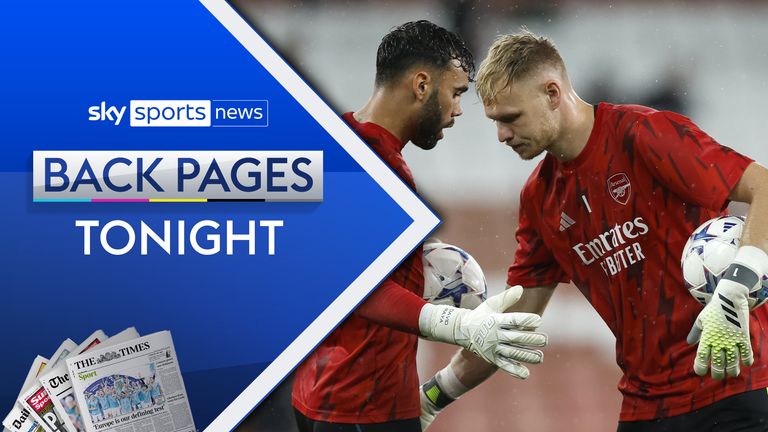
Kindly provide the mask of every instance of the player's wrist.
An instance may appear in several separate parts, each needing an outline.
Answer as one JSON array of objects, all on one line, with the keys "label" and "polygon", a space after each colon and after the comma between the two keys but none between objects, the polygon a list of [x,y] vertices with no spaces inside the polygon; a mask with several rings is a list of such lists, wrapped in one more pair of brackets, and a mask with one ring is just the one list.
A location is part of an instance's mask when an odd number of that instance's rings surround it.
[{"label": "player's wrist", "polygon": [[450,364],[435,374],[434,378],[446,396],[452,400],[456,400],[457,399],[470,390],[470,388],[464,385],[459,379],[455,373],[452,366]]},{"label": "player's wrist", "polygon": [[450,365],[448,365],[420,387],[421,411],[421,419],[422,429],[426,430],[441,410],[467,392],[469,389],[461,383]]},{"label": "player's wrist", "polygon": [[420,388],[422,395],[430,406],[430,410],[435,414],[454,401],[456,400],[449,396],[437,380],[437,376],[433,376],[433,377],[423,384],[422,384]]},{"label": "player's wrist", "polygon": [[742,265],[748,268],[758,275],[768,274],[768,255],[763,249],[750,245],[746,245],[739,248],[736,254],[732,265]]},{"label": "player's wrist", "polygon": [[733,262],[724,273],[722,278],[715,291],[716,293],[721,294],[737,295],[747,297],[749,293],[757,284],[761,282],[761,275],[765,274],[768,269],[768,255],[761,249],[754,246],[747,245],[739,248]]},{"label": "player's wrist", "polygon": [[713,298],[719,295],[725,296],[727,298],[737,297],[746,300],[749,294],[749,289],[744,285],[740,283],[730,280],[723,278],[718,284],[713,294]]},{"label": "player's wrist", "polygon": [[454,372],[451,366],[448,365],[420,387],[427,399],[437,410],[441,410],[459,398],[470,389],[463,385]]},{"label": "player's wrist", "polygon": [[423,337],[430,340],[446,342],[454,344],[457,344],[456,328],[461,316],[467,312],[467,310],[461,309],[446,305],[434,305],[426,302],[420,311],[419,318],[419,331]]}]

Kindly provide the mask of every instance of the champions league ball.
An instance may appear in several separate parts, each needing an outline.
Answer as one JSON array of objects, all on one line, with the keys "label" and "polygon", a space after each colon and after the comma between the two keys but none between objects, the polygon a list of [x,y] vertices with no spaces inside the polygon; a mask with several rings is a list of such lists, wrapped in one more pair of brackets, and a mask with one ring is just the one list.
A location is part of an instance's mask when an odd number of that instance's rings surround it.
[{"label": "champions league ball", "polygon": [[474,309],[485,300],[487,286],[483,272],[476,260],[461,248],[446,243],[425,243],[423,251],[423,259],[425,284],[423,298],[433,304],[441,304],[470,309]]},{"label": "champions league ball", "polygon": [[[720,278],[733,261],[740,245],[740,241],[744,224],[744,218],[739,216],[724,216],[707,221],[694,231],[684,247],[681,262],[684,282],[689,291],[700,303],[705,304],[710,300]],[[750,309],[763,304],[768,300],[768,278],[764,274],[760,283],[750,291],[748,302]]]}]

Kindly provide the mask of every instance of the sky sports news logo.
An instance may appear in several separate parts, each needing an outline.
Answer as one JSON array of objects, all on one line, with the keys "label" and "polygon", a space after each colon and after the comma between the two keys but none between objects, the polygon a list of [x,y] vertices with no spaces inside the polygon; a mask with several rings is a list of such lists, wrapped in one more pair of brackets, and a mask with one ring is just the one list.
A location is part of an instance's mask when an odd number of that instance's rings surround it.
[{"label": "sky sports news logo", "polygon": [[269,123],[268,100],[131,100],[128,106],[122,105],[111,105],[104,101],[88,108],[88,120],[94,122],[103,122],[117,126],[128,123],[132,127],[267,127]]}]

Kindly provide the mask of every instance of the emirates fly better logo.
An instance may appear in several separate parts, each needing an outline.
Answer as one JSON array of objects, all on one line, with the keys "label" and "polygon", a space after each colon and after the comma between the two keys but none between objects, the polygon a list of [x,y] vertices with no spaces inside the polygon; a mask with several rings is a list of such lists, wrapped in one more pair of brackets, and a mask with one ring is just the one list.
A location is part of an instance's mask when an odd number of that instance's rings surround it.
[{"label": "emirates fly better logo", "polygon": [[626,205],[631,195],[631,184],[628,177],[625,173],[617,173],[608,178],[607,183],[608,190],[612,198],[619,204]]}]

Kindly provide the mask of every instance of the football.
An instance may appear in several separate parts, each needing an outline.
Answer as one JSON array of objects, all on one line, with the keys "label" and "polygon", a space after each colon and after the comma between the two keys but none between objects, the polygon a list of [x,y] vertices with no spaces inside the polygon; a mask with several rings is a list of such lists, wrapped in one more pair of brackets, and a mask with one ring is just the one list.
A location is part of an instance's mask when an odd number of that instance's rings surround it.
[{"label": "football", "polygon": [[461,248],[448,244],[436,242],[425,244],[423,250],[423,260],[425,284],[423,298],[433,304],[441,304],[470,309],[475,308],[485,300],[487,287],[485,277],[481,268],[475,259]]},{"label": "football", "polygon": [[[739,216],[723,216],[705,222],[694,231],[684,247],[681,262],[684,280],[686,287],[696,300],[703,304],[707,303],[711,297],[721,276],[732,262],[740,245],[740,241],[744,224],[744,218]],[[750,291],[749,305],[751,309],[762,304],[768,299],[768,278],[764,274],[760,283]]]}]

